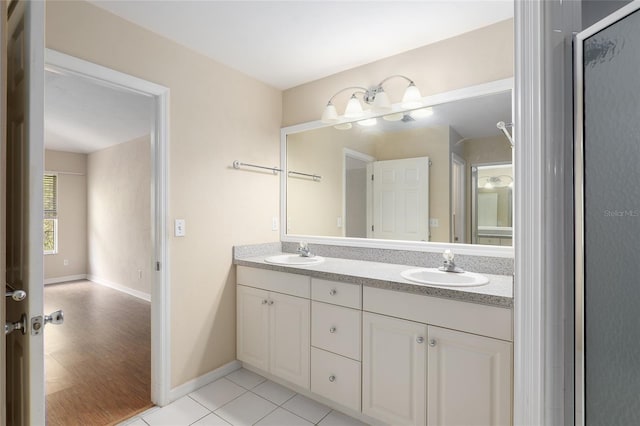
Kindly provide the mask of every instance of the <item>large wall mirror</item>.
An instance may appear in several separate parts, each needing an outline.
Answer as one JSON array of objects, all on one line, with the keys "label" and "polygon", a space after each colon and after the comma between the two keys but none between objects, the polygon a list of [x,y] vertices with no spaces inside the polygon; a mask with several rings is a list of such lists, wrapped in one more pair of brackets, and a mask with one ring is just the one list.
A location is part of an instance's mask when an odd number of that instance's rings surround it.
[{"label": "large wall mirror", "polygon": [[513,218],[513,183],[512,148],[508,139],[496,124],[501,121],[512,122],[512,79],[506,79],[424,99],[424,107],[404,111],[395,107],[392,114],[359,121],[328,125],[316,122],[285,128],[282,133],[282,165],[288,173],[282,173],[284,240],[298,240],[316,237],[334,241],[345,238],[355,243],[359,241],[398,242],[446,243],[500,246],[511,246]]}]

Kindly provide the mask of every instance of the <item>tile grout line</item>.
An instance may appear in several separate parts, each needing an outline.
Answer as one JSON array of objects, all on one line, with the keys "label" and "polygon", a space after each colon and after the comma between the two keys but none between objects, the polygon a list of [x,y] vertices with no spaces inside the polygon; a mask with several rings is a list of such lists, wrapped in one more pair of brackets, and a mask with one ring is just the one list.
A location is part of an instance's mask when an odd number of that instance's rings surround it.
[{"label": "tile grout line", "polygon": [[315,424],[315,425],[319,425],[322,421],[334,411],[333,409],[329,409],[331,410],[316,423]]}]

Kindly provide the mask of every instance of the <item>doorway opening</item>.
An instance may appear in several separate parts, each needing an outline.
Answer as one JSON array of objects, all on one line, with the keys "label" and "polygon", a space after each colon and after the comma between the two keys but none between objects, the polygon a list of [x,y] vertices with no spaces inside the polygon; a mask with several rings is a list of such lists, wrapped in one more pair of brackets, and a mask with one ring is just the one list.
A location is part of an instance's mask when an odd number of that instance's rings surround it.
[{"label": "doorway opening", "polygon": [[65,325],[45,334],[47,424],[86,423],[115,423],[155,404],[162,405],[168,401],[168,326],[165,218],[166,214],[166,162],[168,89],[58,52],[46,50],[45,156],[45,182],[53,182],[54,210],[45,211],[45,310],[65,309]]}]

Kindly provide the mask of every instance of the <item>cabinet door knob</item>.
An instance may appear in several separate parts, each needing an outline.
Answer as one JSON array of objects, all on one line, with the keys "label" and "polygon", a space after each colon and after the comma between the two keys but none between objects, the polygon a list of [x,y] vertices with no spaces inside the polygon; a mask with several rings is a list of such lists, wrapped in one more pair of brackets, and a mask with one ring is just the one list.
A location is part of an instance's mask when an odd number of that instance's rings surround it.
[{"label": "cabinet door knob", "polygon": [[429,344],[430,347],[435,347],[437,342],[436,341],[435,339],[430,339],[428,344]]},{"label": "cabinet door knob", "polygon": [[262,300],[262,303],[263,305],[268,303],[267,300]]},{"label": "cabinet door knob", "polygon": [[336,327],[331,327],[329,331],[331,332],[329,333],[335,333],[336,331]]},{"label": "cabinet door knob", "polygon": [[336,379],[335,375],[331,375],[330,377],[329,375],[329,380],[330,382],[334,382]]},{"label": "cabinet door knob", "polygon": [[420,344],[422,344],[424,341],[424,337],[420,336],[418,338],[417,336],[416,342]]},{"label": "cabinet door knob", "polygon": [[269,305],[273,305],[274,303],[274,301],[273,300],[269,300],[268,303]]},{"label": "cabinet door knob", "polygon": [[335,289],[331,289],[329,293],[331,296],[335,296],[337,294],[337,290]]}]

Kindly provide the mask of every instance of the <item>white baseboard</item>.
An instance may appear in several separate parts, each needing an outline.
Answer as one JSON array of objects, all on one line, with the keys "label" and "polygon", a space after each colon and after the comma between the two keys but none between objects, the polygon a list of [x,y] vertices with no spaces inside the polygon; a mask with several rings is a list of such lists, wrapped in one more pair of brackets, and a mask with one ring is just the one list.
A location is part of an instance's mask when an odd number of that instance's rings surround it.
[{"label": "white baseboard", "polygon": [[87,278],[87,274],[76,274],[78,275],[73,275],[58,277],[48,278],[44,280],[44,285],[54,284],[58,283],[74,281],[81,280],[86,280]]},{"label": "white baseboard", "polygon": [[242,367],[239,360],[234,360],[210,372],[189,381],[170,390],[169,395],[169,403],[174,401],[214,381],[219,379],[236,370]]},{"label": "white baseboard", "polygon": [[87,274],[87,279],[97,284],[122,292],[149,302],[151,301],[151,295],[148,293],[142,292],[138,290],[132,289],[123,285],[106,280],[91,274]]}]

